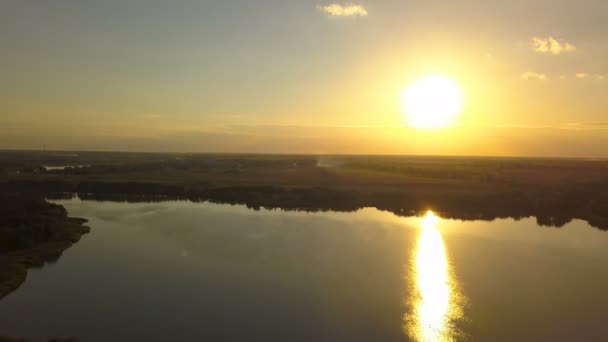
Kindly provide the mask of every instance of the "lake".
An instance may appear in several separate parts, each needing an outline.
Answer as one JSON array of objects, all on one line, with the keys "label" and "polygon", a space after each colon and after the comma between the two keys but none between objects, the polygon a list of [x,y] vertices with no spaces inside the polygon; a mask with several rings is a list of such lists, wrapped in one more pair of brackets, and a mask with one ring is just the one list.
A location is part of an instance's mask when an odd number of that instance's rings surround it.
[{"label": "lake", "polygon": [[431,212],[419,217],[403,217],[370,208],[351,213],[331,212],[308,213],[273,210],[253,210],[240,206],[174,201],[151,203],[102,202],[75,199],[54,201],[65,206],[71,216],[87,218],[92,229],[81,241],[66,251],[57,263],[30,271],[25,284],[0,302],[0,334],[31,338],[75,335],[85,341],[419,341],[505,341],[600,340],[608,336],[605,311],[608,306],[608,234],[576,219],[560,229],[539,226],[534,218],[519,220],[470,221],[446,220]]},{"label": "lake", "polygon": [[61,171],[65,170],[69,168],[79,169],[88,167],[91,165],[71,165],[51,166],[45,166],[47,165],[43,166],[43,167],[45,171]]}]

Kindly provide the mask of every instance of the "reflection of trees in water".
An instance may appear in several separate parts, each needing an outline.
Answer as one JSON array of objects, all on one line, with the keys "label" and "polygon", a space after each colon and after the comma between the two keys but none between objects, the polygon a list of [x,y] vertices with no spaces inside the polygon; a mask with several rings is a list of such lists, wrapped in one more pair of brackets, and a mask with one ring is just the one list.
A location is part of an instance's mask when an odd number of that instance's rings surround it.
[{"label": "reflection of trees in water", "polygon": [[608,231],[608,211],[602,212],[598,204],[594,207],[587,204],[588,199],[580,199],[581,196],[543,197],[539,195],[535,197],[518,192],[482,195],[473,192],[469,193],[438,195],[440,194],[410,196],[402,193],[365,193],[314,188],[289,189],[280,187],[228,187],[195,191],[181,190],[174,188],[125,183],[127,184],[88,184],[82,188],[88,191],[62,192],[48,193],[47,197],[53,199],[68,199],[76,195],[83,200],[100,200],[130,202],[157,202],[171,200],[189,200],[195,202],[207,201],[220,204],[245,205],[251,209],[258,210],[262,208],[313,212],[328,211],[352,212],[367,207],[373,207],[402,216],[418,216],[424,214],[431,207],[445,219],[476,220],[484,220],[489,221],[502,218],[521,219],[534,216],[540,226],[562,227],[574,219],[586,220],[591,226]]}]

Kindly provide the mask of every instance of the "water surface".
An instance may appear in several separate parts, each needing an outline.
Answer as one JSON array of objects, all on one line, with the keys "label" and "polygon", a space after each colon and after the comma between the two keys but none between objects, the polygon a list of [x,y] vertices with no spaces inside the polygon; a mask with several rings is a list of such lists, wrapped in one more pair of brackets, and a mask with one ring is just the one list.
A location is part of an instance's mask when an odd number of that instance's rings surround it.
[{"label": "water surface", "polygon": [[68,209],[70,215],[89,218],[92,231],[64,254],[56,264],[30,271],[26,284],[0,302],[0,333],[24,337],[78,336],[84,341],[176,340],[333,341],[565,340],[597,340],[608,335],[604,312],[608,304],[608,234],[577,220],[560,229],[539,227],[533,219],[520,220],[470,221],[445,220],[429,212],[425,217],[400,217],[371,208],[352,213],[315,213],[251,210],[244,207],[191,202],[127,203],[72,200],[57,201]]},{"label": "water surface", "polygon": [[71,165],[51,166],[46,166],[46,165],[42,167],[46,170],[44,171],[60,171],[64,170],[68,168],[85,168],[91,166],[89,165]]}]

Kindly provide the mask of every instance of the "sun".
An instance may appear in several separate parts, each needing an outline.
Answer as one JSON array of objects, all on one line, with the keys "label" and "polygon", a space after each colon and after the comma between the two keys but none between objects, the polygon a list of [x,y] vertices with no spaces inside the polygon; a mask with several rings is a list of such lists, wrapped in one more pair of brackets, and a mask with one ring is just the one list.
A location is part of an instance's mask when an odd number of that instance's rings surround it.
[{"label": "sun", "polygon": [[405,115],[410,126],[420,129],[438,129],[451,127],[464,109],[465,98],[463,89],[458,83],[451,79],[440,75],[430,75],[415,81],[401,94],[401,104],[402,110]]}]

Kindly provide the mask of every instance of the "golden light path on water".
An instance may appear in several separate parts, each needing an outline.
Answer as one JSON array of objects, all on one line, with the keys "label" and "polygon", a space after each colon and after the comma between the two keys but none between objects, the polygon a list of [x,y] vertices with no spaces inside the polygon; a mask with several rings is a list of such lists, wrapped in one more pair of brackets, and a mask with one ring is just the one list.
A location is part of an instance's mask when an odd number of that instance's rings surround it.
[{"label": "golden light path on water", "polygon": [[412,311],[406,321],[406,328],[408,335],[419,342],[452,341],[456,337],[451,321],[461,316],[461,309],[455,287],[455,281],[451,272],[443,238],[436,225],[441,221],[432,211],[428,211],[420,223],[422,229],[417,242],[417,246],[413,260],[414,264],[413,275],[414,283],[412,287],[414,291],[413,302],[411,303]]}]

